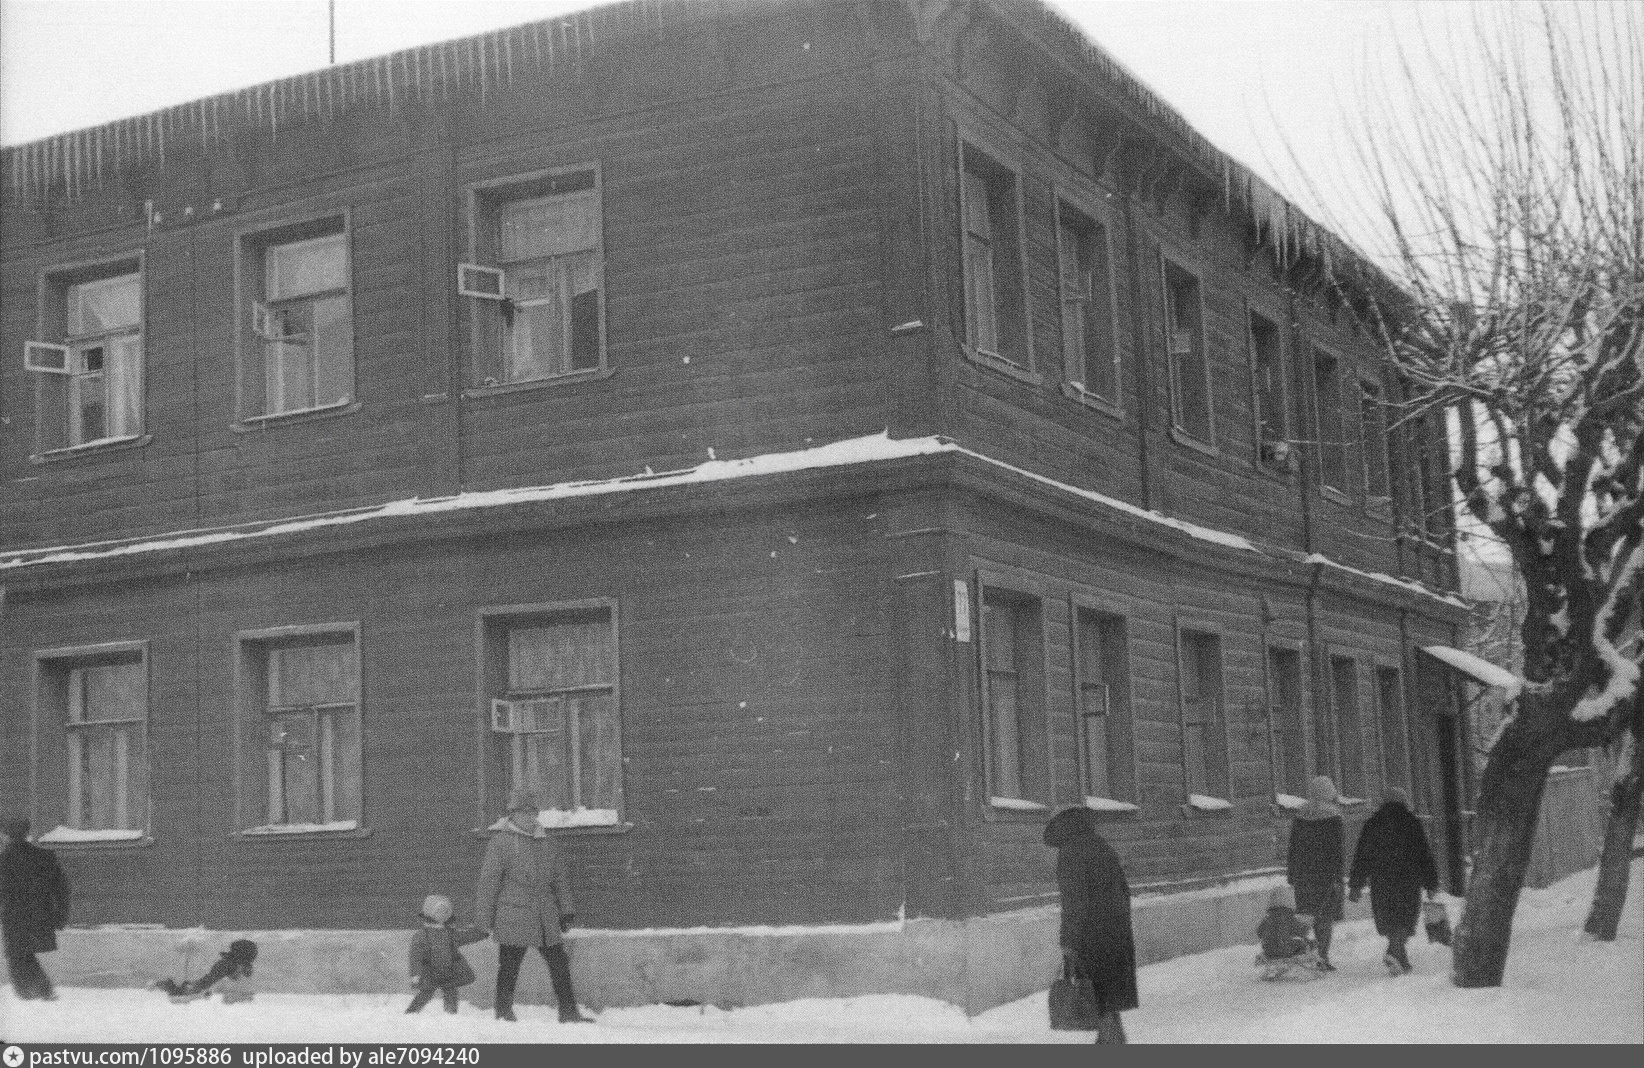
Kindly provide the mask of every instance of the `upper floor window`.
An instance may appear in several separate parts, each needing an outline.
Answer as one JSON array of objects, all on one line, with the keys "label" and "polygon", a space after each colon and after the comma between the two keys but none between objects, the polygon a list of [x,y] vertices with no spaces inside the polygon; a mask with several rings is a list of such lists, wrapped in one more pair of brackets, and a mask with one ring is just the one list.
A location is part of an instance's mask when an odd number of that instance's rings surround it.
[{"label": "upper floor window", "polygon": [[1335,356],[1323,350],[1314,350],[1314,371],[1321,479],[1324,486],[1342,492],[1348,491],[1345,419],[1344,415],[1340,364]]},{"label": "upper floor window", "polygon": [[1366,496],[1373,501],[1385,501],[1390,498],[1389,429],[1381,387],[1376,383],[1362,379],[1359,384],[1360,394],[1361,433],[1364,467],[1363,476]]},{"label": "upper floor window", "polygon": [[1248,316],[1250,349],[1255,387],[1255,416],[1260,463],[1282,470],[1291,470],[1292,457],[1285,388],[1282,337],[1279,324],[1252,310]]},{"label": "upper floor window", "polygon": [[1024,801],[1043,808],[1051,801],[1048,734],[1045,712],[1041,606],[1038,598],[1002,589],[984,588],[981,624],[982,682],[987,753],[987,787],[991,801]]},{"label": "upper floor window", "polygon": [[1448,470],[1443,454],[1442,419],[1439,423],[1440,430],[1436,432],[1432,420],[1425,415],[1414,420],[1414,430],[1416,442],[1419,506],[1421,518],[1420,527],[1428,538],[1441,539],[1446,531],[1448,501],[1442,490],[1448,487]]},{"label": "upper floor window", "polygon": [[147,754],[148,676],[144,649],[139,643],[120,644],[76,650],[57,650],[40,654],[41,709],[46,730],[37,739],[46,754],[61,753],[61,775],[49,765],[38,769],[42,782],[62,784],[61,804],[42,798],[47,811],[55,811],[60,823],[41,838],[47,841],[123,840],[140,838],[148,825],[148,759]]},{"label": "upper floor window", "polygon": [[1031,369],[1025,282],[1021,248],[1018,185],[1015,173],[966,142],[962,147],[961,203],[967,344],[976,352],[1004,360],[1020,369]]},{"label": "upper floor window", "polygon": [[351,623],[332,626],[287,628],[240,634],[242,820],[253,834],[358,829],[362,816],[362,760],[358,631]]},{"label": "upper floor window", "polygon": [[1162,263],[1164,298],[1164,332],[1169,363],[1174,425],[1185,434],[1205,444],[1214,444],[1210,377],[1204,330],[1201,286],[1198,278],[1168,258],[1163,258]]},{"label": "upper floor window", "polygon": [[42,332],[53,341],[25,343],[25,367],[36,373],[39,418],[38,447],[41,452],[133,438],[143,433],[143,376],[142,275],[134,260],[85,271],[64,272],[46,277]]},{"label": "upper floor window", "polygon": [[1305,796],[1307,770],[1303,725],[1302,680],[1302,658],[1298,650],[1270,646],[1268,650],[1268,691],[1273,773],[1276,790]]},{"label": "upper floor window", "polygon": [[1063,203],[1057,203],[1064,359],[1064,372],[1069,382],[1084,392],[1118,405],[1120,401],[1119,362],[1107,228]]},{"label": "upper floor window", "polygon": [[242,348],[240,383],[241,418],[248,420],[342,406],[352,401],[354,388],[353,325],[348,238],[343,219],[337,218],[249,237],[242,242],[252,338]]},{"label": "upper floor window", "polygon": [[1217,634],[1185,630],[1180,635],[1180,685],[1183,731],[1183,761],[1186,789],[1189,794],[1225,799],[1230,797],[1230,785],[1224,704],[1221,638]]},{"label": "upper floor window", "polygon": [[474,190],[472,202],[474,262],[459,265],[459,293],[469,297],[475,344],[475,371],[482,385],[527,382],[600,371],[605,365],[601,186],[597,169],[581,168]]},{"label": "upper floor window", "polygon": [[499,792],[506,788],[528,788],[537,794],[552,815],[549,822],[564,825],[615,825],[621,820],[622,772],[618,650],[615,604],[602,601],[496,613],[488,617],[484,639],[490,721],[491,786]]},{"label": "upper floor window", "polygon": [[1132,751],[1131,703],[1126,622],[1125,618],[1080,607],[1076,613],[1076,677],[1082,781],[1086,796],[1130,802],[1135,796]]}]

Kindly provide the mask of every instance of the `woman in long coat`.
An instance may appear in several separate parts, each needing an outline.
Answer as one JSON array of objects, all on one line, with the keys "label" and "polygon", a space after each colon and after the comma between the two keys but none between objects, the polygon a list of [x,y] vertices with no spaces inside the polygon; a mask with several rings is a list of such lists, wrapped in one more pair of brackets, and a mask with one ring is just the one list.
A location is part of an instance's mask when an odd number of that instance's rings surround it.
[{"label": "woman in long coat", "polygon": [[1079,973],[1092,983],[1098,1008],[1097,1043],[1114,1044],[1126,1042],[1120,1012],[1139,1007],[1135,952],[1130,911],[1130,890],[1117,854],[1096,831],[1094,815],[1086,808],[1067,808],[1053,817],[1044,828],[1044,842],[1058,850],[1056,869],[1061,901],[1060,943],[1064,954],[1071,957]]},{"label": "woman in long coat", "polygon": [[507,817],[494,826],[478,880],[476,895],[477,925],[490,931],[500,948],[495,994],[495,1017],[514,1022],[513,1003],[519,969],[528,948],[537,947],[549,969],[562,1022],[592,1022],[578,1010],[562,936],[574,919],[574,910],[564,858],[557,841],[542,828],[538,819],[540,805],[534,794],[517,789],[509,795]]},{"label": "woman in long coat", "polygon": [[56,932],[66,925],[69,909],[69,886],[54,853],[28,842],[29,822],[23,818],[9,818],[0,827],[5,837],[5,847],[0,853],[0,931],[12,983],[19,999],[55,1000],[52,983],[37,960],[37,954],[57,949]]},{"label": "woman in long coat", "polygon": [[1389,940],[1383,961],[1391,974],[1401,974],[1413,970],[1405,946],[1416,928],[1422,890],[1433,895],[1438,885],[1437,867],[1422,825],[1410,808],[1408,792],[1393,786],[1381,807],[1365,822],[1359,834],[1349,877],[1350,900],[1357,901],[1366,884],[1370,890],[1372,912],[1377,932]]},{"label": "woman in long coat", "polygon": [[1343,916],[1343,878],[1345,863],[1344,822],[1336,803],[1338,795],[1332,780],[1325,776],[1318,776],[1309,781],[1307,801],[1291,824],[1287,862],[1288,881],[1295,894],[1297,914],[1313,916],[1314,935],[1318,948],[1320,969],[1327,972],[1336,970],[1328,958],[1334,923]]}]

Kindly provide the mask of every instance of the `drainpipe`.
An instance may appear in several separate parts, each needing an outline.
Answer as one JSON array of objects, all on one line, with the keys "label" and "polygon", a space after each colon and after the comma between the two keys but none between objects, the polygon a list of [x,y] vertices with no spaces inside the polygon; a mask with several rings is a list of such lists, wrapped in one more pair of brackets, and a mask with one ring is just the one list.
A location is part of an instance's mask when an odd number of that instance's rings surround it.
[{"label": "drainpipe", "polygon": [[[1129,263],[1132,332],[1137,371],[1138,401],[1138,455],[1143,508],[1155,509],[1151,466],[1149,436],[1152,430],[1154,398],[1150,359],[1147,342],[1147,312],[1142,284],[1142,271],[1134,208],[1135,188],[1126,188],[1122,204],[1126,238],[1126,253]],[[1127,187],[1134,184],[1126,180]]]}]

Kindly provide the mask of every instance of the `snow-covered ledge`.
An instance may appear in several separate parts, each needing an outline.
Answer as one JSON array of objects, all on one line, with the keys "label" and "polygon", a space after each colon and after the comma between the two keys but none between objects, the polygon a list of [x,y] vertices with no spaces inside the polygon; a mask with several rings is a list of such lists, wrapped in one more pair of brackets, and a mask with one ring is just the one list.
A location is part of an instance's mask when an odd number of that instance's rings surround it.
[{"label": "snow-covered ledge", "polygon": [[80,829],[59,825],[34,839],[39,844],[78,844],[123,843],[139,842],[145,839],[146,831],[139,829]]},{"label": "snow-covered ledge", "polygon": [[1017,798],[995,797],[988,798],[990,807],[1011,811],[1034,812],[1048,811],[1049,806],[1042,803]]},{"label": "snow-covered ledge", "polygon": [[1097,796],[1085,796],[1084,801],[1085,807],[1098,812],[1111,813],[1133,813],[1139,811],[1138,806],[1130,802]]},{"label": "snow-covered ledge", "polygon": [[1276,792],[1270,812],[1276,817],[1286,817],[1290,814],[1298,811],[1306,805],[1306,799],[1296,795],[1284,792]]},{"label": "snow-covered ledge", "polygon": [[1230,812],[1234,807],[1231,800],[1195,793],[1189,794],[1185,804],[1181,808],[1184,816],[1191,816],[1197,813],[1221,813]]},{"label": "snow-covered ledge", "polygon": [[344,820],[319,823],[268,824],[245,829],[242,834],[250,836],[292,836],[334,834],[361,831],[359,820]]}]

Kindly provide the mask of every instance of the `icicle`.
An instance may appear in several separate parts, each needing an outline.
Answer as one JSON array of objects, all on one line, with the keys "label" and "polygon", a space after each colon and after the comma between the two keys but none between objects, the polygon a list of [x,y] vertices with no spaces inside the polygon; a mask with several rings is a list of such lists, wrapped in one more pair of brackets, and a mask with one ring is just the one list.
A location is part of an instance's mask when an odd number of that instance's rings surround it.
[{"label": "icicle", "polygon": [[503,78],[504,84],[512,84],[513,47],[514,33],[510,32],[504,35],[502,39],[503,49]]},{"label": "icicle", "polygon": [[543,38],[546,31],[545,24],[540,22],[530,28],[530,35],[533,47],[535,63],[540,70],[544,65]]}]

